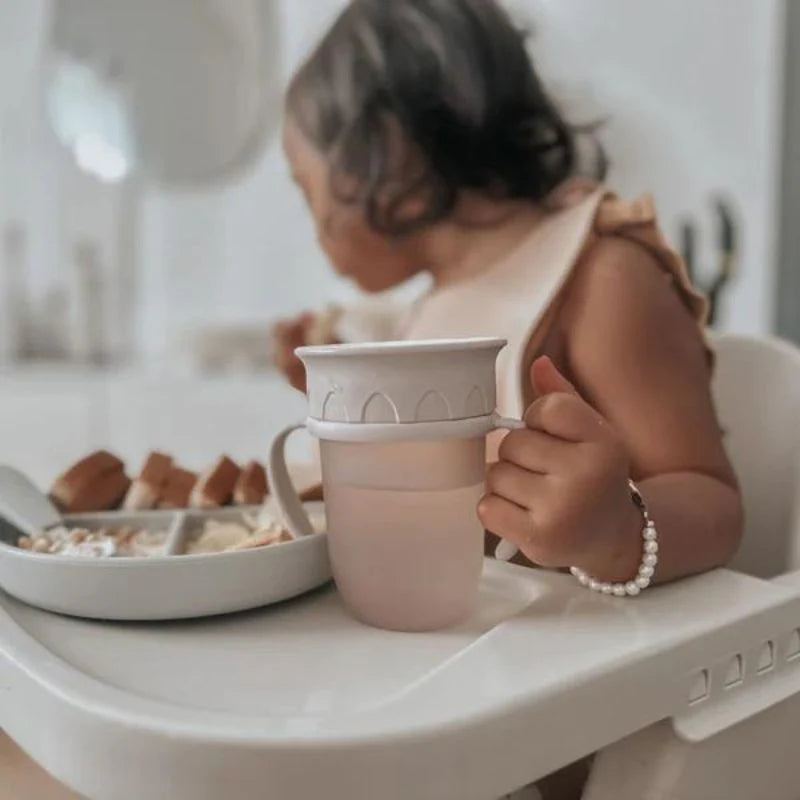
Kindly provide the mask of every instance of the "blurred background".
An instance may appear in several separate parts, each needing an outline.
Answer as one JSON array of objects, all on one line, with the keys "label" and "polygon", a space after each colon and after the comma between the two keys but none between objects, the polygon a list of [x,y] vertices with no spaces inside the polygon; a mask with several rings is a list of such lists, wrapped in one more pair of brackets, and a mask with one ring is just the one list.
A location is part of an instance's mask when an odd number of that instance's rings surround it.
[{"label": "blurred background", "polygon": [[[309,217],[284,165],[278,138],[282,90],[293,69],[346,0],[1,0],[0,5],[0,445],[2,460],[20,467],[45,486],[71,462],[95,447],[110,448],[136,468],[147,451],[158,447],[198,470],[225,451],[237,459],[262,458],[272,433],[303,412],[303,401],[269,370],[268,330],[273,320],[298,310],[357,299],[352,288],[335,278],[318,250]],[[720,329],[800,338],[800,88],[800,3],[789,0],[690,0],[650,3],[635,0],[512,0],[514,13],[532,31],[535,60],[574,121],[605,119],[602,135],[612,161],[610,184],[623,195],[654,193],[665,233],[686,255],[698,283],[715,296],[714,325]]]}]

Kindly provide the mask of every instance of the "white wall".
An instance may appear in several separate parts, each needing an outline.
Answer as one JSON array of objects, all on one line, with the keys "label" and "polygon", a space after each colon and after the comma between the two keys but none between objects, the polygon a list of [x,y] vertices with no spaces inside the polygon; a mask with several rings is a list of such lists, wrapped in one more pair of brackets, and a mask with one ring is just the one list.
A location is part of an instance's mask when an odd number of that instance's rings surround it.
[{"label": "white wall", "polygon": [[[319,305],[332,296],[351,296],[351,290],[331,275],[315,243],[313,230],[297,191],[291,183],[276,139],[249,173],[218,189],[192,192],[147,191],[143,202],[138,256],[140,273],[136,294],[138,345],[148,353],[159,353],[182,330],[211,322],[265,320],[292,309]],[[124,266],[124,257],[119,251],[119,209],[125,198],[119,189],[102,185],[75,169],[50,132],[45,113],[43,91],[46,79],[46,52],[51,0],[4,0],[0,5],[0,229],[8,222],[21,223],[27,232],[27,259],[33,293],[39,300],[51,282],[69,278],[72,244],[84,234],[100,242],[104,262],[112,272]],[[284,1],[280,3],[283,20],[283,77],[284,81],[344,0],[317,0],[312,4]],[[112,316],[120,317],[115,297],[111,297]]]},{"label": "white wall", "polygon": [[712,194],[721,191],[731,198],[738,213],[742,236],[741,272],[723,310],[721,324],[740,331],[758,332],[770,329],[774,314],[776,211],[780,149],[783,3],[779,0],[671,0],[667,3],[630,0],[515,0],[514,5],[535,24],[534,51],[546,72],[569,99],[577,112],[610,116],[604,135],[613,161],[611,184],[630,195],[652,190],[660,210],[665,231],[674,238],[679,215],[697,213],[709,241],[714,235],[710,204]]},{"label": "white wall", "polygon": [[[50,0],[1,0],[0,5],[0,231],[8,224],[21,225],[25,235],[25,248],[31,301],[41,310],[46,291],[58,287],[69,293],[75,243],[86,237],[99,247],[99,258],[110,276],[117,273],[123,263],[119,249],[119,210],[123,197],[123,189],[101,183],[80,171],[56,140],[48,123],[43,89],[47,74],[47,43],[51,6]],[[106,282],[106,346],[112,350],[124,344],[119,322],[119,299],[113,279]]]},{"label": "white wall", "polygon": [[[10,222],[24,222],[29,230],[34,227],[52,232],[60,230],[58,206],[53,189],[58,168],[53,152],[46,146],[44,129],[40,124],[41,103],[37,90],[41,77],[41,48],[48,7],[45,2],[17,0],[0,3],[0,225]],[[47,274],[55,268],[60,256],[58,238],[52,234],[27,236],[33,282],[40,286]]]}]

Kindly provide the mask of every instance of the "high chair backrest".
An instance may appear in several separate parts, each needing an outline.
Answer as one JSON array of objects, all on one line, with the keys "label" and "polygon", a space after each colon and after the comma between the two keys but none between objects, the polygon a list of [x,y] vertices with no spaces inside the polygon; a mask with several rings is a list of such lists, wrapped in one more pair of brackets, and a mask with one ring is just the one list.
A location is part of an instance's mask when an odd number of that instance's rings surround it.
[{"label": "high chair backrest", "polygon": [[713,388],[720,422],[725,432],[725,444],[741,483],[745,509],[745,533],[738,553],[731,565],[734,569],[761,577],[771,577],[800,567],[800,350],[785,342],[773,339],[759,339],[735,335],[724,335],[715,338],[716,364]]}]

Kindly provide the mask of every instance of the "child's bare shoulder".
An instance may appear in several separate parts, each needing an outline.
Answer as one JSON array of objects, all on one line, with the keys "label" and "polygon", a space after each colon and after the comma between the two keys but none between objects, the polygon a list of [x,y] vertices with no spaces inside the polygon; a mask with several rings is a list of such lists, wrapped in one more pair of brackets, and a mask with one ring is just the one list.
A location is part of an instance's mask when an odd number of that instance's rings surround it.
[{"label": "child's bare shoulder", "polygon": [[624,305],[629,302],[646,300],[651,294],[657,297],[673,293],[664,291],[672,286],[670,273],[664,270],[656,257],[647,249],[633,240],[617,236],[602,236],[594,239],[585,250],[576,266],[572,283],[569,288],[568,299],[578,303],[582,300],[604,298],[616,305]]},{"label": "child's bare shoulder", "polygon": [[573,369],[586,373],[586,379],[608,380],[611,375],[628,368],[641,377],[646,373],[680,367],[693,380],[707,381],[708,364],[706,347],[700,327],[681,298],[670,273],[649,250],[636,242],[620,237],[598,237],[584,253],[566,289],[559,315],[559,323]]}]

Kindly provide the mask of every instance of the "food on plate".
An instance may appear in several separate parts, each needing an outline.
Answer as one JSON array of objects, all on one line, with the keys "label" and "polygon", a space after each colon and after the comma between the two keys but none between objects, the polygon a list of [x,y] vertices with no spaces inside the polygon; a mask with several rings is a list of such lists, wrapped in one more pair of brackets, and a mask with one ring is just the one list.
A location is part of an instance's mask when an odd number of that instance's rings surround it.
[{"label": "food on plate", "polygon": [[79,527],[58,526],[42,532],[32,537],[22,536],[17,540],[18,547],[38,553],[95,558],[105,558],[114,556],[149,557],[162,555],[167,537],[167,531],[153,531],[127,526],[116,528],[107,527],[91,530]]},{"label": "food on plate", "polygon": [[[254,514],[242,513],[240,519],[208,519],[194,532],[189,535],[184,551],[186,555],[227,552],[250,549],[289,541],[293,538],[274,507],[270,503]],[[316,512],[309,515],[312,526],[316,532],[324,532],[326,525],[324,512]]]},{"label": "food on plate", "polygon": [[234,487],[233,496],[233,504],[238,505],[258,505],[265,501],[268,491],[267,478],[265,468],[259,463],[255,461],[249,461],[242,469]]},{"label": "food on plate", "polygon": [[173,465],[173,459],[168,455],[154,451],[149,453],[139,474],[135,479],[129,489],[122,504],[124,510],[132,511],[153,509],[157,504]]},{"label": "food on plate", "polygon": [[177,467],[173,465],[162,488],[157,507],[163,509],[179,509],[188,507],[190,495],[197,481],[196,473]]},{"label": "food on plate", "polygon": [[117,507],[129,488],[130,481],[124,471],[124,463],[108,451],[99,450],[82,459],[72,466],[55,481],[50,492],[51,498],[62,511],[70,513],[77,513],[108,510]]},{"label": "food on plate", "polygon": [[321,483],[317,483],[306,488],[298,493],[302,502],[322,501],[324,499],[323,494],[323,486]]},{"label": "food on plate", "polygon": [[[127,557],[151,557],[164,555],[170,533],[166,528],[153,530],[133,524],[107,524],[95,529],[66,523],[42,531],[34,536],[20,536],[17,540],[18,547],[35,553],[92,558]],[[292,536],[273,500],[254,511],[222,512],[223,518],[213,516],[213,511],[191,518],[188,524],[195,526],[185,532],[183,541],[179,549],[183,554],[207,554],[252,549],[290,541]],[[313,529],[317,532],[324,532],[326,528],[325,513],[320,509],[307,510]]]},{"label": "food on plate", "polygon": [[118,549],[117,556],[150,557],[163,555],[169,532],[165,530],[159,530],[137,529],[133,527],[121,527],[117,534]]},{"label": "food on plate", "polygon": [[189,500],[190,506],[203,509],[216,508],[228,504],[233,496],[234,488],[241,471],[237,464],[223,454],[199,479],[193,487]]},{"label": "food on plate", "polygon": [[[99,449],[74,464],[56,480],[49,494],[63,513],[84,513],[122,509],[129,512],[163,509],[171,510],[193,508],[210,509],[228,506],[261,505],[269,496],[268,478],[263,464],[251,459],[242,469],[227,454],[217,458],[211,467],[199,474],[181,467],[171,454],[155,450],[149,453],[132,482],[128,477],[123,462],[113,454]],[[293,472],[293,481],[303,502],[321,501],[323,497],[322,487],[318,482],[318,470],[312,465],[298,465]]]}]

